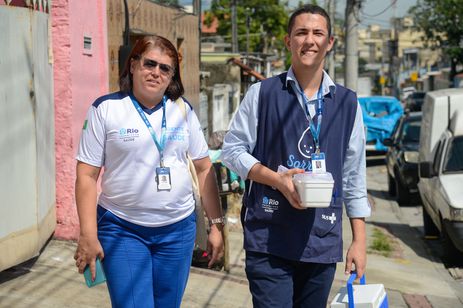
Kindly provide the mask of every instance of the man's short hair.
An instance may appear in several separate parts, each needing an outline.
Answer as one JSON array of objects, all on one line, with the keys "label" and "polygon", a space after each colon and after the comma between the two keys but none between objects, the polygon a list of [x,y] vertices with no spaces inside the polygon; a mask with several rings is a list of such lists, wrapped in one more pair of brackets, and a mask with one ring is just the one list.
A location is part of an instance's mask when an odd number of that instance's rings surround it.
[{"label": "man's short hair", "polygon": [[295,10],[292,14],[289,20],[287,30],[288,35],[290,35],[295,22],[295,18],[299,15],[306,13],[311,14],[318,14],[324,17],[326,20],[328,31],[329,37],[331,37],[331,21],[329,16],[327,12],[321,7],[317,5],[307,4]]}]

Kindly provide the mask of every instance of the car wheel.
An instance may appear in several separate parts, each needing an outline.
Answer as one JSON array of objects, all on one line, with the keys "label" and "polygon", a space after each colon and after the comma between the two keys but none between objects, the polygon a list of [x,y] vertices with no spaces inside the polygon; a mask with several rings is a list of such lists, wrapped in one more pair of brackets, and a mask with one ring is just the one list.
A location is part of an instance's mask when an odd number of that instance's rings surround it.
[{"label": "car wheel", "polygon": [[440,234],[440,233],[437,227],[432,220],[430,216],[427,212],[424,206],[423,205],[422,210],[423,217],[424,233],[425,237],[430,239],[433,238],[437,238]]},{"label": "car wheel", "polygon": [[388,192],[391,197],[394,197],[396,194],[396,184],[394,179],[388,172]]},{"label": "car wheel", "polygon": [[463,256],[463,252],[460,252],[455,246],[448,234],[446,230],[445,226],[442,221],[442,234],[443,248],[444,252],[443,261],[451,265],[459,264],[458,263],[462,261]]},{"label": "car wheel", "polygon": [[397,172],[395,172],[395,184],[396,200],[397,202],[400,206],[409,204],[410,202],[410,195],[408,189],[405,185],[403,185]]}]

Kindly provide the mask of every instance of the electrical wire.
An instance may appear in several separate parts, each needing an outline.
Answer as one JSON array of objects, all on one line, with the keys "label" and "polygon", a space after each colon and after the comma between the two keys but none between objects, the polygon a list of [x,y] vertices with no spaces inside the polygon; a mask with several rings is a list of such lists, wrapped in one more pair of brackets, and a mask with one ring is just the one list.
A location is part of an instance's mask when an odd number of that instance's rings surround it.
[{"label": "electrical wire", "polygon": [[362,14],[365,16],[370,17],[376,17],[384,13],[397,3],[397,0],[392,0],[390,5],[388,6],[380,12],[376,14],[371,15],[366,13],[362,10]]}]

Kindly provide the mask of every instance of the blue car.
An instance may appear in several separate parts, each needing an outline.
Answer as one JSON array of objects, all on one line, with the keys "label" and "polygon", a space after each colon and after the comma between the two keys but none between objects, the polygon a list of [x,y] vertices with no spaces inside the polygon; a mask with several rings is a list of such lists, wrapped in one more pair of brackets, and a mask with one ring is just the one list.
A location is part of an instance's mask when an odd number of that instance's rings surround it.
[{"label": "blue car", "polygon": [[400,102],[397,98],[389,96],[371,96],[367,97],[363,97],[357,98],[362,108],[363,119],[366,131],[366,150],[371,151],[386,152],[387,148],[383,143],[384,139],[392,137],[390,136],[397,122],[403,114],[404,112],[403,108]]}]

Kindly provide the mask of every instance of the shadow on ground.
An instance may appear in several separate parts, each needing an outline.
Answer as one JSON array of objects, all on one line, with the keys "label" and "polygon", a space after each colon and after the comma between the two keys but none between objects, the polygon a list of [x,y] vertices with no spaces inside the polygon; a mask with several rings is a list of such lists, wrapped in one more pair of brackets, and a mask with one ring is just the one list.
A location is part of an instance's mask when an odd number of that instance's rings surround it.
[{"label": "shadow on ground", "polygon": [[443,242],[441,238],[431,239],[424,239],[423,227],[411,227],[406,224],[394,224],[388,223],[368,222],[371,224],[378,227],[386,229],[390,234],[399,239],[419,256],[434,262],[438,259],[441,260],[446,268],[463,268],[463,260],[455,261],[451,262],[445,259]]}]

